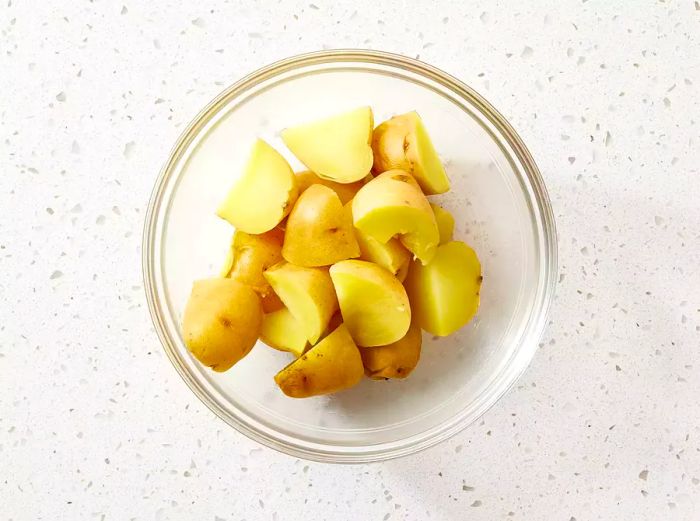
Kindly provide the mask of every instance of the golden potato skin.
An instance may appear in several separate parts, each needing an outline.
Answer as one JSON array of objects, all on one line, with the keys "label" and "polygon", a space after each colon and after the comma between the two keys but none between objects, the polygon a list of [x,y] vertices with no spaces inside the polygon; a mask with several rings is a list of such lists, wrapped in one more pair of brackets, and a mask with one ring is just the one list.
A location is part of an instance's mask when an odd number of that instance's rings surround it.
[{"label": "golden potato skin", "polygon": [[302,398],[332,393],[349,388],[357,384],[362,378],[364,370],[360,353],[345,325],[341,324],[336,329],[303,355],[280,371],[275,377],[275,381],[281,390],[288,396],[295,398]]},{"label": "golden potato skin", "polygon": [[395,116],[377,126],[374,130],[372,136],[372,147],[374,155],[373,172],[379,173],[394,169],[405,170],[415,177],[425,195],[445,193],[450,189],[449,180],[428,133],[418,113],[413,111]]},{"label": "golden potato skin", "polygon": [[399,340],[388,345],[364,348],[360,350],[366,376],[376,380],[382,380],[391,378],[400,379],[406,378],[413,370],[419,362],[422,342],[422,335],[420,327],[414,322],[410,326],[405,336]]},{"label": "golden potato skin", "polygon": [[182,331],[185,344],[190,352],[204,365],[218,372],[226,371],[249,352],[255,344],[260,333],[263,315],[259,296],[250,287],[228,278],[201,279],[194,283],[191,294],[185,308],[182,321]]},{"label": "golden potato skin", "polygon": [[234,233],[229,256],[230,262],[227,258],[228,272],[222,272],[223,276],[231,278],[251,287],[263,297],[271,293],[272,289],[263,274],[265,270],[283,260],[281,252],[284,233],[277,228],[262,234],[249,234],[238,230]]},{"label": "golden potato skin", "polygon": [[332,189],[320,184],[314,184],[304,191],[295,205],[287,220],[282,255],[285,260],[298,266],[309,267],[327,266],[339,261],[360,256],[360,249],[355,236],[350,206],[344,208],[338,196]]}]

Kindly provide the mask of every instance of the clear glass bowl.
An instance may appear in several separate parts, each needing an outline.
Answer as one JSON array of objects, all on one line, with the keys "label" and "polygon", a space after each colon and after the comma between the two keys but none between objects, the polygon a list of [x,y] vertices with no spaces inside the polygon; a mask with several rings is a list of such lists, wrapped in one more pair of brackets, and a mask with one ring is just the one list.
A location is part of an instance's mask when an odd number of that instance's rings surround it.
[{"label": "clear glass bowl", "polygon": [[[469,86],[437,69],[415,60],[382,52],[338,50],[295,56],[259,70],[226,89],[197,116],[178,140],[155,185],[146,218],[143,253],[145,284],[150,311],[158,333],[171,362],[195,394],[216,414],[246,436],[286,453],[314,460],[337,462],[368,462],[410,454],[442,441],[476,420],[504,394],[525,369],[536,350],[554,290],[556,271],[556,232],[551,208],[540,173],[521,139],[499,113]],[[285,154],[295,168],[302,166],[283,146],[278,132],[286,126],[363,105],[373,106],[376,121],[414,109],[422,116],[451,179],[452,191],[434,199],[451,211],[456,219],[456,238],[474,246],[482,262],[484,279],[478,316],[467,326],[445,339],[424,334],[421,362],[411,376],[403,381],[363,381],[357,387],[335,395],[298,400],[284,396],[273,381],[273,375],[290,361],[289,355],[260,345],[230,370],[220,375],[201,366],[186,350],[178,326],[193,280],[218,275],[233,229],[213,213],[246,157],[252,140],[259,135]]]}]

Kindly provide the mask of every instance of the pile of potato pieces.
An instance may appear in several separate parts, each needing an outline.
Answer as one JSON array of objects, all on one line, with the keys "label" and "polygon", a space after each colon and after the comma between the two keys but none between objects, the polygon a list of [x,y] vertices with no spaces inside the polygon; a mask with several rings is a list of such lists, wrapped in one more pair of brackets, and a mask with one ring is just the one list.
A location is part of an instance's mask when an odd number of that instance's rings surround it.
[{"label": "pile of potato pieces", "polygon": [[480,263],[474,251],[464,243],[453,240],[454,219],[448,211],[428,201],[426,196],[448,192],[449,180],[419,115],[415,111],[396,116],[374,128],[371,108],[361,108],[282,131],[283,142],[309,170],[295,174],[285,158],[263,140],[256,140],[241,179],[235,183],[216,213],[235,227],[229,254],[219,277],[196,281],[183,316],[182,329],[186,346],[200,362],[216,371],[226,371],[248,353],[259,339],[274,349],[291,352],[296,358],[274,377],[284,394],[298,398],[333,393],[356,385],[365,374],[374,379],[406,378],[420,361],[422,330],[438,336],[448,336],[470,321],[477,311],[482,278]]}]

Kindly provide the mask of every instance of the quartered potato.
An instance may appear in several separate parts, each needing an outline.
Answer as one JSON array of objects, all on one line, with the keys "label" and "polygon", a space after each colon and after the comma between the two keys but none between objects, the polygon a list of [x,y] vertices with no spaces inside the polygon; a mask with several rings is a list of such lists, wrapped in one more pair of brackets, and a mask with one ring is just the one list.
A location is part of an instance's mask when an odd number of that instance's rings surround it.
[{"label": "quartered potato", "polygon": [[475,250],[454,238],[455,220],[452,214],[426,196],[448,192],[451,183],[420,116],[414,111],[393,117],[373,129],[372,108],[361,107],[325,118],[285,128],[281,133],[282,141],[309,170],[295,174],[283,155],[263,140],[257,141],[237,182],[231,188],[216,213],[236,228],[220,278],[195,281],[183,318],[182,335],[189,350],[203,364],[217,371],[225,371],[249,353],[258,338],[272,348],[291,353],[296,359],[273,376],[276,383],[286,396],[302,398],[328,394],[354,387],[364,375],[373,380],[404,379],[416,368],[421,356],[423,330],[440,337],[454,333],[470,321],[478,310],[482,279],[481,266]]}]

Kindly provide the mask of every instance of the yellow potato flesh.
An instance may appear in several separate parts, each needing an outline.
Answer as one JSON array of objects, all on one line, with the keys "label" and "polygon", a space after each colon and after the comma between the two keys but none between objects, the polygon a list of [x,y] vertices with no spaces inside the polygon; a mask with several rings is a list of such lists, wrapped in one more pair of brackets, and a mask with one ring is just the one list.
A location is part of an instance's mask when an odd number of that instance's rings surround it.
[{"label": "yellow potato flesh", "polygon": [[439,241],[439,232],[433,211],[429,203],[411,176],[400,170],[393,170],[382,174],[368,182],[356,195],[352,202],[352,209],[355,228],[383,244],[397,234],[401,243],[416,257],[426,264],[431,260]]},{"label": "yellow potato flesh", "polygon": [[313,267],[330,265],[338,261],[360,256],[360,252],[354,232],[350,210],[344,208],[337,194],[330,188],[316,183],[302,193],[287,220],[282,254],[285,260],[299,266]]},{"label": "yellow potato flesh", "polygon": [[258,234],[271,230],[288,214],[298,194],[296,177],[286,160],[274,148],[259,138],[254,145],[242,175],[230,190],[218,209],[217,214],[230,223],[238,230],[252,234]]},{"label": "yellow potato flesh", "polygon": [[388,344],[397,341],[405,335],[411,321],[411,310],[406,292],[403,286],[394,275],[384,268],[367,261],[347,260],[334,264],[330,269],[330,275],[334,284],[344,322],[358,346],[375,346]]},{"label": "yellow potato flesh", "polygon": [[389,239],[386,243],[382,243],[358,229],[356,232],[357,241],[360,248],[360,259],[375,263],[385,268],[393,274],[396,274],[405,267],[407,267],[411,259],[411,255],[406,248],[404,248],[398,239],[393,238]]},{"label": "yellow potato flesh", "polygon": [[265,272],[265,276],[275,292],[300,325],[307,339],[311,344],[315,344],[327,325],[332,315],[338,308],[338,303],[332,282],[327,269],[301,267],[288,263],[283,262],[272,267]]},{"label": "yellow potato flesh", "polygon": [[430,205],[434,213],[439,232],[440,240],[440,244],[444,244],[448,242],[452,241],[454,232],[455,223],[454,218],[451,213],[436,204],[432,203]]},{"label": "yellow potato flesh", "polygon": [[450,187],[448,177],[419,115],[415,111],[393,117],[379,125],[373,132],[372,145],[374,156],[374,164],[373,168],[375,172],[382,172],[394,169],[403,169],[414,176],[425,194],[438,194],[447,192]]},{"label": "yellow potato flesh", "polygon": [[282,370],[275,377],[275,381],[281,390],[288,396],[295,398],[301,398],[332,393],[354,386],[361,380],[364,372],[362,361],[359,351],[345,325],[341,325],[316,345]]},{"label": "yellow potato flesh", "polygon": [[373,125],[373,115],[370,107],[362,107],[357,109],[321,120],[316,121],[285,129],[281,133],[284,142],[294,155],[312,171],[321,177],[340,183],[351,183],[362,180],[371,170],[373,161],[372,149],[370,145]]},{"label": "yellow potato flesh", "polygon": [[479,297],[482,278],[479,260],[473,249],[461,242],[453,241],[439,246],[431,263],[425,266],[415,262],[411,265],[405,283],[415,320],[425,330],[437,336],[446,336],[458,330],[474,316],[479,306]]},{"label": "yellow potato flesh", "polygon": [[282,243],[283,233],[276,228],[268,232],[258,235],[253,235],[237,230],[234,235],[228,257],[222,275],[238,281],[251,287],[263,297],[267,296],[272,290],[263,274],[265,270],[282,260]]},{"label": "yellow potato flesh", "polygon": [[269,346],[279,350],[291,352],[297,357],[301,356],[307,345],[307,339],[305,334],[299,323],[292,315],[286,307],[280,310],[264,315],[261,328],[260,339]]},{"label": "yellow potato flesh", "polygon": [[422,335],[420,327],[413,322],[404,337],[397,341],[388,345],[362,348],[360,351],[367,376],[376,380],[391,378],[404,379],[411,373],[418,363],[420,357],[422,341]]},{"label": "yellow potato flesh", "polygon": [[183,315],[182,326],[183,339],[188,349],[202,364],[220,372],[227,370],[247,354],[255,344],[259,335],[263,316],[259,296],[249,287],[231,279],[223,278],[215,278],[195,281]]},{"label": "yellow potato flesh", "polygon": [[298,187],[300,196],[310,185],[319,184],[330,188],[335,191],[343,205],[350,201],[364,184],[364,180],[347,184],[343,184],[322,178],[310,171],[305,171],[296,174]]}]

